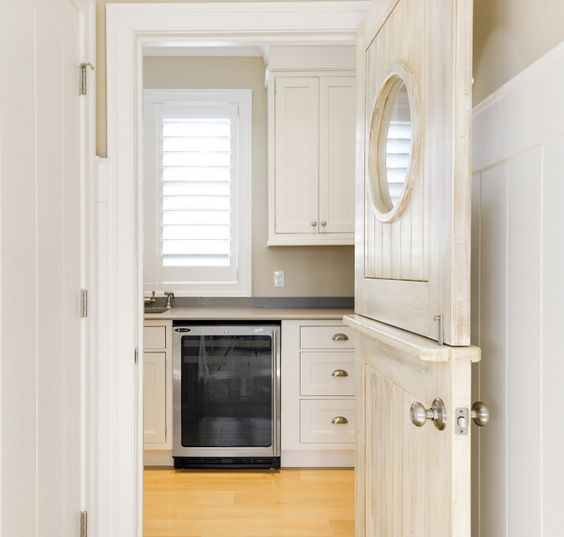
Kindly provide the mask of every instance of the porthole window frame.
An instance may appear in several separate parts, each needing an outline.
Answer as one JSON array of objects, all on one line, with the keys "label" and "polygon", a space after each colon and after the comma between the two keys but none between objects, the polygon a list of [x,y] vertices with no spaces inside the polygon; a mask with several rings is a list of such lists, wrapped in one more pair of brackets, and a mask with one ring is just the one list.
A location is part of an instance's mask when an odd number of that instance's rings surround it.
[{"label": "porthole window frame", "polygon": [[[397,63],[390,69],[375,98],[370,117],[370,127],[368,133],[367,153],[368,157],[368,183],[373,212],[378,219],[383,222],[392,222],[398,219],[409,203],[412,191],[417,179],[419,168],[421,148],[420,131],[420,110],[417,86],[415,76],[404,63]],[[396,98],[403,85],[406,88],[410,107],[412,135],[411,142],[411,150],[405,185],[401,197],[394,206],[391,202],[387,180],[386,159],[386,145],[391,113]]]}]

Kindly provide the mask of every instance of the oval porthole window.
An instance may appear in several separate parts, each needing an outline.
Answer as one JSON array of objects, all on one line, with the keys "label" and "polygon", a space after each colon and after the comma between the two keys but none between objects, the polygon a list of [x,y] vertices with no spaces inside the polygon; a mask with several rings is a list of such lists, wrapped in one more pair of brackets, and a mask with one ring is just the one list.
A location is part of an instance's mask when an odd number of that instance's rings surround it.
[{"label": "oval porthole window", "polygon": [[415,121],[414,95],[410,88],[414,86],[407,79],[407,73],[394,72],[386,80],[376,100],[371,120],[369,146],[369,177],[371,196],[378,217],[383,221],[392,221],[401,213],[408,200],[414,171]]}]

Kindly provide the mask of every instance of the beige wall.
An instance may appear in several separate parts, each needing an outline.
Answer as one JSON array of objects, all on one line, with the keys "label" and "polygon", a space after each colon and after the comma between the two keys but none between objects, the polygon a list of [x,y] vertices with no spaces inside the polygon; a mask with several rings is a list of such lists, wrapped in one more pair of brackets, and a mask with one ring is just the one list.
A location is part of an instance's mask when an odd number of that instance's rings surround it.
[{"label": "beige wall", "polygon": [[[531,63],[564,40],[564,0],[475,0],[474,31],[474,103],[476,104]],[[97,145],[97,153],[102,156],[106,156],[105,55],[105,11],[106,3],[157,2],[160,0],[97,0],[97,108],[98,112]],[[165,0],[170,2],[191,0]]]},{"label": "beige wall", "polygon": [[[354,296],[354,258],[353,247],[266,247],[268,223],[267,218],[267,94],[264,85],[265,66],[262,58],[170,58],[146,58],[144,68],[144,87],[151,89],[204,89],[249,88],[253,90],[253,119],[252,123],[253,161],[253,238],[253,296]],[[286,288],[274,289],[272,279],[274,270],[285,270]]]},{"label": "beige wall", "polygon": [[474,103],[479,102],[526,67],[564,40],[564,0],[475,0],[474,27]]}]

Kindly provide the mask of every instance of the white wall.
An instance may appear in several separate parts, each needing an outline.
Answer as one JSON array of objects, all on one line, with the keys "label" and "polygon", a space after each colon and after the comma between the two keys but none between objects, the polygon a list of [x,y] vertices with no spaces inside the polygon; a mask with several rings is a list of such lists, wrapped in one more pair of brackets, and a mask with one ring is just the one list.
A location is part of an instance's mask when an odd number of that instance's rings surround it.
[{"label": "white wall", "polygon": [[80,54],[80,14],[69,0],[20,0],[16,2],[0,2],[0,189],[0,437],[0,536],[7,537],[73,537],[78,534],[79,511],[83,505],[81,482],[83,455],[83,360],[80,335],[85,323],[80,320],[81,254],[81,108],[87,98],[78,96],[78,64],[85,59]]},{"label": "white wall", "polygon": [[563,43],[502,87],[475,109],[474,122],[473,309],[474,342],[483,348],[483,359],[477,370],[476,397],[486,402],[492,413],[491,423],[477,434],[474,518],[474,534],[483,537],[554,537],[564,535],[563,501],[564,497],[564,427],[561,418],[564,414],[564,350],[560,337],[564,330],[564,50]]}]

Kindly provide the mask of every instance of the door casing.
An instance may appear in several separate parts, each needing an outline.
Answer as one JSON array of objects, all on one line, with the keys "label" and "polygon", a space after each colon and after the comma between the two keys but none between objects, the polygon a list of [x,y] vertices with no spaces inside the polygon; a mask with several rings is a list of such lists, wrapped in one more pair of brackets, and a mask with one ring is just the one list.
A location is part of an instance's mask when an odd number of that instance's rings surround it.
[{"label": "door casing", "polygon": [[143,463],[142,362],[134,359],[143,353],[142,330],[143,323],[142,208],[143,204],[141,135],[142,115],[142,50],[144,45],[154,45],[172,40],[193,43],[209,42],[246,43],[354,44],[357,27],[367,8],[368,1],[347,2],[198,3],[176,4],[111,4],[107,6],[107,78],[108,158],[99,162],[99,187],[96,198],[96,243],[92,251],[98,276],[93,297],[96,301],[95,362],[98,381],[92,405],[96,413],[96,434],[98,449],[95,469],[98,494],[101,500],[96,515],[98,534],[110,537],[141,537],[143,529]]}]

